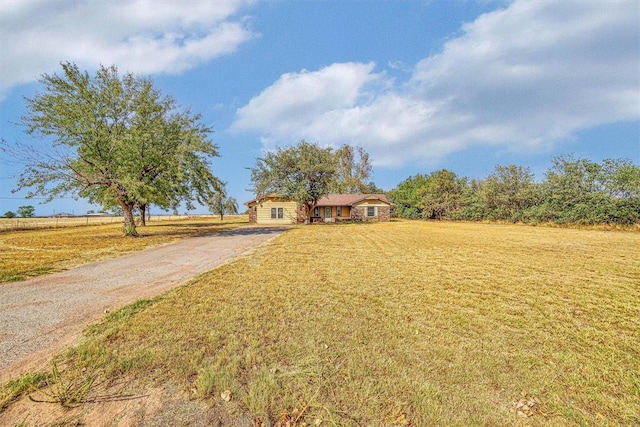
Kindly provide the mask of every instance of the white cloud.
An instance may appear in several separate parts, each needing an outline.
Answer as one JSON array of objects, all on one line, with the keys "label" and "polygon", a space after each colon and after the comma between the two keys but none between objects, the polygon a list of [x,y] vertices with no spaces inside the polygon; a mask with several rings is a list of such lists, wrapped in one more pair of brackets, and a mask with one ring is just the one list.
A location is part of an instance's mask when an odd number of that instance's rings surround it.
[{"label": "white cloud", "polygon": [[242,17],[235,17],[243,5],[252,0],[239,0],[172,2],[145,0],[122,0],[81,2],[74,0],[1,0],[0,5],[0,43],[3,52],[0,58],[0,99],[15,85],[36,80],[42,73],[54,71],[61,61],[70,61],[87,68],[94,68],[101,64],[107,65],[116,64],[124,71],[145,73],[180,72],[220,55],[228,54],[253,36]]},{"label": "white cloud", "polygon": [[232,127],[237,130],[261,129],[272,135],[268,140],[281,139],[291,136],[299,137],[311,127],[318,127],[318,122],[325,116],[351,108],[365,97],[367,87],[381,80],[382,76],[371,73],[375,64],[342,63],[332,65],[315,72],[303,71],[299,73],[288,73],[283,75],[273,84],[237,111],[237,119]]},{"label": "white cloud", "polygon": [[378,165],[395,166],[413,161],[433,163],[450,153],[476,145],[496,145],[511,150],[545,150],[569,137],[577,131],[602,124],[640,119],[640,30],[637,23],[640,7],[636,1],[517,1],[507,7],[481,16],[464,26],[462,35],[446,43],[439,54],[428,57],[416,64],[408,81],[395,87],[382,73],[375,73],[373,64],[344,63],[331,65],[321,70],[286,74],[238,111],[234,129],[259,132],[267,149],[276,144],[289,144],[301,138],[330,145],[352,143],[365,147]]}]

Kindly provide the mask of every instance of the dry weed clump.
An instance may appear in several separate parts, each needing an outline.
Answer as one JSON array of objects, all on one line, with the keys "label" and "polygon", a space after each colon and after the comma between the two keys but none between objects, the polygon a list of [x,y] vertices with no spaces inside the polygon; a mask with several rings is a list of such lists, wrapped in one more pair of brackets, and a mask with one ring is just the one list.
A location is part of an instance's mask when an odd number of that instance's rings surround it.
[{"label": "dry weed clump", "polygon": [[123,317],[115,315],[92,328],[84,343],[68,355],[82,365],[100,366],[107,378],[146,382],[151,386],[169,381],[180,386],[185,393],[240,418],[248,414],[255,425],[429,426],[506,425],[554,426],[579,425],[638,425],[640,410],[640,285],[640,234],[634,233],[463,223],[396,221],[388,223],[300,227],[289,231],[247,256],[210,272]]}]

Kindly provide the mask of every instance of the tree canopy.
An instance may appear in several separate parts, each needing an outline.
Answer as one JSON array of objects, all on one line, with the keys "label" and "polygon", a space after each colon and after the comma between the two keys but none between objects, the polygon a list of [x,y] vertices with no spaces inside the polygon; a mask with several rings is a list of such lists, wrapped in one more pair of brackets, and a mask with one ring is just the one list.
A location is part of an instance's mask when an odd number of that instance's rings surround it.
[{"label": "tree canopy", "polygon": [[571,156],[559,156],[552,159],[552,166],[546,171],[543,182],[536,182],[530,169],[515,165],[499,166],[484,179],[476,179],[469,181],[465,178],[459,178],[452,172],[444,170],[427,175],[416,175],[405,180],[389,193],[399,216],[407,218],[421,218],[483,220],[593,224],[640,224],[640,168],[627,159],[608,159],[598,163],[583,159],[576,159]]},{"label": "tree canopy", "polygon": [[360,147],[355,148],[345,145],[336,150],[329,147],[324,149],[315,143],[310,143],[302,140],[294,146],[285,148],[278,148],[273,152],[269,152],[262,158],[258,158],[255,167],[251,169],[252,189],[260,201],[271,194],[275,194],[294,201],[304,207],[307,214],[313,211],[319,199],[331,193],[370,193],[378,191],[375,185],[371,180],[371,167],[368,154]]},{"label": "tree canopy", "polygon": [[418,193],[420,189],[426,186],[428,179],[426,175],[418,174],[404,180],[388,193],[389,197],[392,199],[395,206],[395,211],[397,215],[404,218],[413,219],[422,218],[423,207],[421,202],[421,198]]},{"label": "tree canopy", "polygon": [[25,218],[31,218],[35,216],[35,207],[31,205],[26,205],[18,207],[17,212],[20,217]]},{"label": "tree canopy", "polygon": [[92,76],[70,63],[62,63],[63,74],[43,75],[41,82],[45,90],[27,101],[27,113],[21,118],[27,133],[53,138],[52,150],[30,159],[20,178],[18,188],[32,188],[30,195],[45,195],[49,201],[59,195],[69,193],[103,205],[105,209],[120,206],[124,215],[124,234],[137,236],[132,208],[154,204],[166,209],[184,202],[189,206],[195,201],[205,205],[216,192],[220,181],[211,173],[210,159],[218,155],[217,146],[208,139],[212,129],[200,123],[200,116],[186,109],[180,110],[175,100],[169,96],[164,96],[155,88],[150,80],[128,73],[120,77],[116,66],[102,67]]},{"label": "tree canopy", "polygon": [[253,185],[253,189],[259,201],[273,193],[294,201],[305,207],[307,213],[312,211],[319,199],[329,194],[336,181],[336,162],[331,148],[322,148],[318,145],[301,140],[297,145],[285,148],[277,148],[275,152],[269,152],[262,158],[257,159],[255,167],[251,169],[251,178]]},{"label": "tree canopy", "polygon": [[331,193],[352,194],[360,194],[375,193],[379,191],[371,180],[372,168],[368,153],[361,147],[353,147],[345,144],[334,151],[336,174],[334,185],[330,189]]},{"label": "tree canopy", "polygon": [[209,208],[212,213],[219,216],[222,221],[225,214],[232,215],[238,214],[238,204],[235,198],[228,196],[226,189],[226,182],[221,182],[219,189],[214,196],[209,202]]},{"label": "tree canopy", "polygon": [[438,219],[449,218],[453,212],[461,208],[462,203],[462,198],[466,185],[466,179],[460,178],[454,173],[445,169],[431,173],[426,180],[426,185],[418,189],[417,193],[422,205],[422,214],[423,218]]}]

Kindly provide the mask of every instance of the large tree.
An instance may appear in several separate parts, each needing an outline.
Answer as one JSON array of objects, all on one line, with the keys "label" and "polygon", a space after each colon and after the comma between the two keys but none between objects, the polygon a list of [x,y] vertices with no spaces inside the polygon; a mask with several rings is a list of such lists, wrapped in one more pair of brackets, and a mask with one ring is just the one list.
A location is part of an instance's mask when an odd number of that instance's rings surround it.
[{"label": "large tree", "polygon": [[513,165],[503,166],[497,165],[495,169],[482,183],[479,190],[479,196],[483,203],[485,210],[485,217],[495,220],[510,220],[515,221],[522,220],[527,210],[538,202],[533,174],[529,168]]},{"label": "large tree", "polygon": [[391,191],[389,195],[395,206],[398,215],[405,218],[444,219],[448,219],[462,209],[464,196],[468,188],[466,178],[460,178],[453,172],[443,169],[427,175],[419,174],[408,178]]},{"label": "large tree", "polygon": [[30,205],[26,205],[24,206],[20,206],[17,211],[19,216],[23,218],[31,218],[35,216],[35,210],[34,206]]},{"label": "large tree", "polygon": [[406,179],[398,184],[399,185],[388,193],[388,194],[394,205],[398,216],[405,218],[415,219],[422,218],[423,208],[422,199],[419,193],[423,187],[427,186],[428,176],[421,174],[417,174]]},{"label": "large tree", "polygon": [[218,190],[209,203],[209,208],[213,214],[220,216],[220,220],[223,220],[225,214],[232,215],[238,214],[238,204],[235,198],[228,196],[226,189],[226,182],[221,182]]},{"label": "large tree", "polygon": [[371,179],[372,171],[372,166],[367,152],[361,147],[354,147],[344,144],[334,152],[336,167],[336,178],[334,186],[331,188],[331,192],[346,194],[371,193],[377,192],[377,188]]},{"label": "large tree", "polygon": [[209,163],[211,158],[218,155],[217,147],[207,138],[212,129],[200,123],[200,116],[179,108],[175,100],[168,96],[162,96],[149,80],[129,73],[120,77],[116,66],[107,67],[101,66],[93,76],[81,71],[73,63],[62,63],[62,75],[43,75],[41,82],[45,90],[27,101],[27,113],[21,118],[27,133],[52,138],[52,149],[44,155],[31,158],[19,181],[18,188],[34,188],[30,195],[44,195],[50,200],[62,194],[70,193],[103,204],[106,208],[120,206],[124,215],[124,234],[137,236],[133,214],[134,207],[144,207],[152,203],[164,208],[175,207],[181,202],[190,204],[194,201],[205,203],[214,195],[219,182],[211,171]]},{"label": "large tree", "polygon": [[257,159],[256,166],[250,169],[253,188],[258,200],[263,199],[271,194],[275,194],[294,201],[304,206],[306,215],[314,209],[319,199],[329,194],[335,185],[336,179],[336,167],[335,156],[331,148],[322,148],[317,144],[311,143],[301,140],[297,145],[286,148],[278,148],[273,152],[269,152],[262,158]]},{"label": "large tree", "polygon": [[545,219],[564,223],[619,223],[630,224],[640,222],[640,169],[628,160],[620,159],[608,159],[599,164],[583,158],[577,160],[572,156],[558,156],[553,159],[553,166],[546,174],[544,185],[544,205],[551,214]]},{"label": "large tree", "polygon": [[442,169],[427,176],[425,183],[422,187],[417,190],[417,194],[421,201],[422,213],[422,218],[437,219],[449,219],[453,214],[462,209],[462,203],[464,194],[468,184],[465,178],[458,177],[454,172],[444,169]]},{"label": "large tree", "polygon": [[628,159],[605,159],[602,163],[600,180],[604,189],[611,198],[625,199],[640,198],[640,167],[636,166]]}]

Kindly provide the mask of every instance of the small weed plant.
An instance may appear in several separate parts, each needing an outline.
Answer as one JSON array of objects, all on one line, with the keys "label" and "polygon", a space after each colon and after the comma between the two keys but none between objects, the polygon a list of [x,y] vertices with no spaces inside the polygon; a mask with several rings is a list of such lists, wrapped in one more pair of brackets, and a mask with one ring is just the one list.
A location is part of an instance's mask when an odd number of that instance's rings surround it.
[{"label": "small weed plant", "polygon": [[97,378],[96,374],[85,368],[69,367],[62,372],[59,368],[59,363],[55,358],[52,362],[51,376],[47,382],[47,386],[38,391],[48,397],[44,400],[38,399],[30,395],[30,399],[35,402],[42,402],[57,403],[64,407],[71,407],[85,402]]},{"label": "small weed plant", "polygon": [[39,389],[47,383],[48,376],[42,373],[27,373],[14,380],[10,381],[2,386],[0,397],[0,414],[13,402],[22,396],[31,392]]}]

